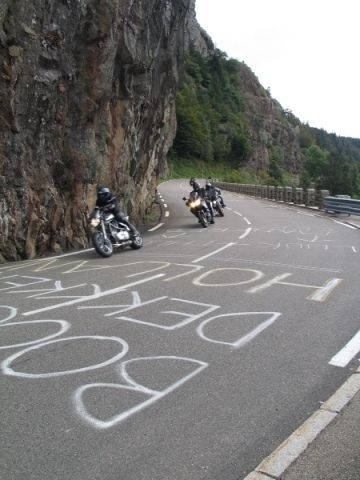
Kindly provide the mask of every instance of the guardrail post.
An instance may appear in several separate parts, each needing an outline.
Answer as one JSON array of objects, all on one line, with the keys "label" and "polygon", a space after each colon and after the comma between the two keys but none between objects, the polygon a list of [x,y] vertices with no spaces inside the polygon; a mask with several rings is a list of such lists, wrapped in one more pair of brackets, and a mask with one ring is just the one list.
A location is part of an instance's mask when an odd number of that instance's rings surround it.
[{"label": "guardrail post", "polygon": [[268,198],[274,200],[275,198],[275,187],[273,186],[268,186]]},{"label": "guardrail post", "polygon": [[295,195],[294,202],[295,203],[300,205],[303,204],[303,192],[302,188],[296,188],[293,190]]},{"label": "guardrail post", "polygon": [[284,187],[284,196],[285,194],[284,201],[287,203],[291,203],[292,201],[292,187]]},{"label": "guardrail post", "polygon": [[324,198],[330,195],[329,190],[319,190],[321,191],[316,191],[316,203],[319,208],[320,209],[324,209]]},{"label": "guardrail post", "polygon": [[306,192],[306,203],[304,203],[308,206],[315,206],[315,189],[307,189]]}]

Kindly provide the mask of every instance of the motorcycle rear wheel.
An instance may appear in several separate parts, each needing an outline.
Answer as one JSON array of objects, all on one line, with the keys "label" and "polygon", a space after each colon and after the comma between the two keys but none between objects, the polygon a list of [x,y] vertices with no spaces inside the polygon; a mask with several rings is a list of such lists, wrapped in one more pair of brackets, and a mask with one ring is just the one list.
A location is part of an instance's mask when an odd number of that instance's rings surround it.
[{"label": "motorcycle rear wheel", "polygon": [[110,240],[106,238],[104,238],[104,235],[100,232],[95,232],[92,237],[92,241],[95,249],[98,254],[106,258],[111,256],[113,252],[113,246]]}]

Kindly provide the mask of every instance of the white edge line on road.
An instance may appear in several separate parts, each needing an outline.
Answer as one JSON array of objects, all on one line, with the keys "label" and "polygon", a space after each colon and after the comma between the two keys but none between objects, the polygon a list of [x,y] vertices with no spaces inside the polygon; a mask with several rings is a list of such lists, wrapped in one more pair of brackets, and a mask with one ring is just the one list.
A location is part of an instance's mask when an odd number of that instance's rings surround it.
[{"label": "white edge line on road", "polygon": [[245,232],[240,236],[239,237],[240,240],[244,238],[249,235],[252,230],[252,228],[247,228]]},{"label": "white edge line on road", "polygon": [[244,480],[252,480],[263,479],[259,475],[265,475],[264,479],[268,478],[280,478],[285,471],[306,449],[309,445],[322,431],[339,413],[347,404],[360,390],[360,374],[357,373],[350,376],[348,380],[338,389],[332,397],[326,402],[312,415],[273,452],[260,463],[253,472],[244,478]]},{"label": "white edge line on road", "polygon": [[154,227],[148,230],[150,232],[152,232],[158,229],[159,228],[164,225],[164,223],[160,223],[158,224]]},{"label": "white edge line on road", "polygon": [[167,211],[165,213],[165,217],[169,217],[170,213],[171,212]]},{"label": "white edge line on road", "polygon": [[360,329],[351,340],[334,356],[332,358],[328,364],[339,367],[346,367],[353,358],[360,350]]},{"label": "white edge line on road", "polygon": [[239,212],[236,211],[228,207],[228,209],[232,211],[235,214],[243,218],[244,221],[249,225],[251,225],[251,222]]},{"label": "white edge line on road", "polygon": [[349,224],[344,223],[334,219],[331,220],[334,220],[332,221],[336,223],[344,226],[351,229],[357,229],[357,228]]},{"label": "white edge line on road", "polygon": [[216,254],[217,253],[226,249],[236,244],[232,242],[228,244],[206,255],[192,261],[191,263],[197,263]]}]

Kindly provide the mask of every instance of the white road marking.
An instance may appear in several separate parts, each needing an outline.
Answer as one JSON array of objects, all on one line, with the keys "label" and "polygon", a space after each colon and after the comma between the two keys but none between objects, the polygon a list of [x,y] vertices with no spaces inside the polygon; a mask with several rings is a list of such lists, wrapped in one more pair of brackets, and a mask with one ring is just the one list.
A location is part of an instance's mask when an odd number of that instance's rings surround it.
[{"label": "white road marking", "polygon": [[244,233],[244,234],[238,237],[240,240],[244,238],[249,235],[252,230],[252,228],[248,228]]},{"label": "white road marking", "polygon": [[[106,429],[118,424],[126,419],[156,402],[174,391],[203,370],[209,365],[204,362],[190,358],[185,357],[165,356],[159,356],[157,357],[140,357],[128,360],[124,362],[120,365],[120,376],[125,382],[125,384],[96,383],[84,385],[77,389],[73,395],[73,400],[76,411],[80,416],[92,426],[99,429]],[[126,370],[126,366],[131,363],[164,360],[175,360],[189,362],[199,365],[196,369],[161,391],[152,390],[145,386],[140,384],[134,380]],[[110,388],[128,391],[133,391],[144,394],[147,398],[133,407],[131,407],[107,420],[102,420],[92,415],[86,408],[82,396],[87,390],[95,388]]]},{"label": "white road marking", "polygon": [[218,249],[206,255],[192,261],[192,263],[197,263],[218,253],[236,244],[232,242],[225,245],[225,246]]},{"label": "white road marking", "polygon": [[[126,341],[119,337],[108,337],[95,335],[91,336],[85,335],[87,336],[77,336],[57,339],[55,340],[49,340],[36,345],[33,345],[15,353],[6,359],[1,364],[1,369],[4,375],[13,376],[23,378],[48,378],[72,374],[103,368],[114,363],[126,355],[129,348]],[[114,356],[101,363],[71,370],[59,371],[43,373],[33,373],[16,371],[10,367],[13,361],[25,354],[31,351],[40,349],[48,345],[63,342],[75,341],[84,339],[112,341],[121,345],[122,347],[121,351]]]},{"label": "white road marking", "polygon": [[[53,260],[61,258],[78,254],[81,254],[87,252],[94,251],[94,248],[88,248],[90,249],[85,249],[73,252],[60,255],[57,256],[47,257],[49,260]],[[47,259],[39,259],[39,262],[42,262]]]},{"label": "white road marking", "polygon": [[306,288],[310,288],[315,289],[315,292],[305,298],[309,300],[320,302],[324,302],[333,291],[343,280],[339,278],[334,278],[327,281],[324,285],[320,286],[287,282],[282,281],[293,274],[287,273],[283,274],[279,275],[262,284],[252,288],[246,292],[251,293],[257,293],[262,291],[274,285],[281,285],[297,287]]},{"label": "white road marking", "polygon": [[38,325],[39,323],[44,324],[44,323],[49,324],[47,323],[54,324],[60,324],[60,330],[53,334],[31,341],[22,343],[6,345],[0,346],[0,350],[4,349],[15,348],[31,345],[37,343],[44,342],[50,340],[59,336],[66,332],[70,328],[70,324],[66,321],[60,320],[38,320],[34,321],[16,322],[3,325],[0,326],[0,328],[5,328],[9,327],[10,328],[26,324],[32,326],[35,324]]},{"label": "white road marking", "polygon": [[23,313],[23,316],[28,316],[42,312],[75,304],[100,298],[106,296],[114,294],[140,284],[149,282],[158,278],[165,276],[165,274],[157,274],[157,275],[144,279],[121,286],[108,290],[101,292],[101,291],[89,296],[85,296],[81,298],[77,298],[77,299],[43,308]]},{"label": "white road marking", "polygon": [[306,297],[310,300],[322,302],[325,301],[332,292],[342,281],[342,279],[336,278],[329,280],[325,285],[321,287],[316,287],[318,288],[315,293],[314,293],[308,297]]},{"label": "white road marking", "polygon": [[150,232],[152,232],[158,229],[159,228],[164,225],[164,223],[160,223],[158,224],[154,227],[148,230]]},{"label": "white road marking", "polygon": [[[193,279],[193,284],[197,286],[216,287],[233,286],[238,285],[242,285],[255,282],[260,279],[264,277],[264,273],[260,271],[251,269],[246,269],[234,267],[235,268],[217,268],[206,272],[202,274],[197,278]],[[254,275],[252,278],[238,282],[224,283],[205,283],[203,280],[217,272],[223,271],[231,272],[230,279],[233,280],[233,270],[244,272],[249,272]]]},{"label": "white road marking", "polygon": [[[198,326],[197,331],[198,335],[203,339],[210,342],[226,345],[236,348],[241,347],[248,343],[252,340],[264,330],[270,326],[282,313],[276,312],[238,312],[240,313],[235,313],[219,315],[208,319],[204,321]],[[217,320],[218,319],[233,317],[237,320],[242,317],[251,316],[253,315],[258,316],[264,315],[270,317],[262,322],[256,327],[254,328],[245,335],[239,338],[232,342],[227,341],[218,339],[211,338],[204,333],[204,327],[208,324]]]},{"label": "white road marking", "polygon": [[356,227],[353,226],[349,224],[344,223],[334,219],[332,219],[334,222],[344,226],[348,228],[356,230]]},{"label": "white road marking", "polygon": [[356,354],[358,354],[360,350],[360,329],[351,340],[334,356],[332,358],[329,363],[331,365],[341,367],[346,367]]},{"label": "white road marking", "polygon": [[251,222],[239,212],[236,211],[230,208],[228,209],[230,210],[235,214],[243,218],[244,221],[249,225],[251,225]]}]

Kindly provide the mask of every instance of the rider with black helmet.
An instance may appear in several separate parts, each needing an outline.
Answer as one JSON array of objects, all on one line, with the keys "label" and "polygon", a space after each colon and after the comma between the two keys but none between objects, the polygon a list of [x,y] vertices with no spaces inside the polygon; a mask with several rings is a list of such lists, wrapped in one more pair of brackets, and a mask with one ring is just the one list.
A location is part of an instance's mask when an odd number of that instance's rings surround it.
[{"label": "rider with black helmet", "polygon": [[224,208],[225,208],[224,200],[223,200],[220,189],[214,186],[210,178],[206,180],[205,189],[208,196],[211,200],[215,200],[217,196],[223,209]]},{"label": "rider with black helmet", "polygon": [[136,236],[140,234],[135,227],[135,226],[131,224],[128,220],[125,220],[125,216],[120,210],[118,206],[116,197],[112,193],[108,187],[102,186],[97,189],[97,197],[96,206],[99,207],[105,211],[113,214],[117,221],[123,223],[129,227],[133,235]]},{"label": "rider with black helmet", "polygon": [[205,202],[207,208],[210,212],[211,218],[210,223],[215,223],[214,218],[214,213],[211,202],[207,196],[206,193],[205,189],[200,187],[200,185],[196,179],[191,177],[190,182],[189,182],[193,189],[193,191],[198,193]]}]

